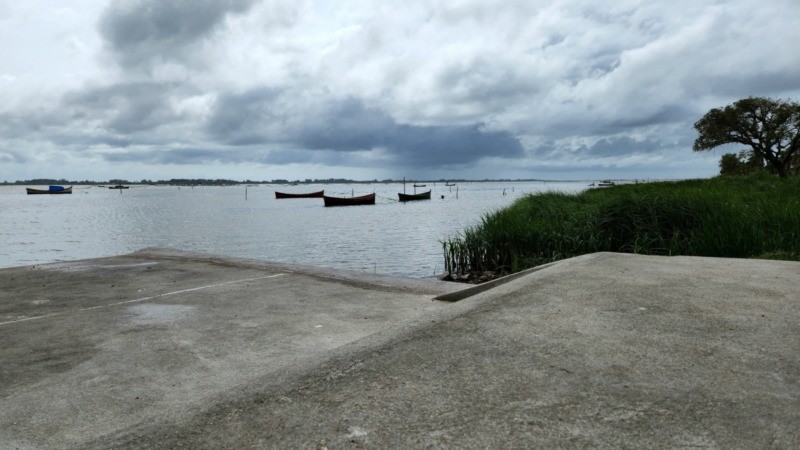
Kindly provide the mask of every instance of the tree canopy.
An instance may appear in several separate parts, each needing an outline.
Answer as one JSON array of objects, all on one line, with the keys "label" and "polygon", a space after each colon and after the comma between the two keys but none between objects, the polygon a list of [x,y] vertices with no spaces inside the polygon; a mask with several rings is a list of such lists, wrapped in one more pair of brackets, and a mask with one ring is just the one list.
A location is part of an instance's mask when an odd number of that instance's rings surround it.
[{"label": "tree canopy", "polygon": [[742,144],[751,148],[754,156],[766,162],[767,168],[782,177],[788,176],[792,171],[796,171],[800,162],[800,103],[759,97],[750,97],[736,102],[723,108],[712,109],[693,125],[699,134],[693,145],[693,151],[705,151],[727,144]]}]

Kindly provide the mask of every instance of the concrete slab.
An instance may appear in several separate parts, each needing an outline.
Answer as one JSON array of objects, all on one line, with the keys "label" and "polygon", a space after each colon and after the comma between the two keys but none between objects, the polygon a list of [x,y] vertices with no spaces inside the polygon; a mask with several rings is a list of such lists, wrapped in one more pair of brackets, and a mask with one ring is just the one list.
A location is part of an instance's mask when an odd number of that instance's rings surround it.
[{"label": "concrete slab", "polygon": [[105,268],[44,270],[9,269],[1,271],[0,349],[0,446],[57,448],[72,447],[341,448],[346,447],[643,447],[800,448],[800,263],[768,261],[602,254],[574,258],[517,278],[454,303],[430,301],[433,296],[384,287],[373,290],[307,276],[196,260],[126,257],[101,260],[101,266],[129,265],[121,271]]},{"label": "concrete slab", "polygon": [[446,307],[445,303],[431,300],[435,295],[462,287],[438,281],[395,278],[385,281],[370,275],[316,269],[304,274],[304,268],[167,251],[148,250],[134,255],[0,270],[0,448],[19,447],[51,448],[82,447],[90,440],[144,423],[158,423],[191,414],[207,406],[209,397],[290,367],[295,370],[315,363],[332,349],[408,320]]}]

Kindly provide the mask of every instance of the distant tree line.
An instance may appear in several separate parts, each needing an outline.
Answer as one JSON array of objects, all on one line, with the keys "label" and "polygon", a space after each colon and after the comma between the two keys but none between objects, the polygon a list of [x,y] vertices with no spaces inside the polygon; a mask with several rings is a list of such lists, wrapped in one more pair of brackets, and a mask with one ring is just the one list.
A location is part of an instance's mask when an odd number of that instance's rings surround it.
[{"label": "distant tree line", "polygon": [[391,179],[355,180],[343,178],[312,179],[296,180],[278,179],[258,181],[248,180],[241,181],[226,179],[174,179],[153,181],[145,178],[139,181],[134,181],[123,179],[111,179],[107,181],[57,179],[42,178],[22,180],[10,182],[0,182],[0,185],[128,185],[132,184],[145,185],[199,186],[225,186],[249,184],[383,184],[400,183],[404,181],[408,183],[485,182],[514,182],[549,181],[538,179],[449,179],[425,180],[415,179],[399,180]]},{"label": "distant tree line", "polygon": [[[107,181],[83,180],[51,179],[49,178],[35,178],[37,179],[21,180],[10,182],[0,182],[3,185],[108,185],[127,185],[131,184],[152,185],[229,185],[242,184],[243,182],[233,180],[215,179],[177,179],[153,181],[147,179],[143,179],[139,181],[133,181],[125,179],[111,179]],[[246,181],[246,183],[254,183],[251,181]]]}]

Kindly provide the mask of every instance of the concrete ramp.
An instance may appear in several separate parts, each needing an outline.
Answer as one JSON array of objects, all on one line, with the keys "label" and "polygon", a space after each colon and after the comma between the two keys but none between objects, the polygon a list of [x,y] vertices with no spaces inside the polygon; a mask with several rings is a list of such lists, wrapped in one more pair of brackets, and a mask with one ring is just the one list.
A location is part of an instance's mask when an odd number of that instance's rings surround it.
[{"label": "concrete ramp", "polygon": [[95,262],[76,262],[71,269],[5,269],[0,274],[4,289],[0,297],[0,366],[0,446],[55,448],[74,447],[328,448],[513,447],[634,447],[799,448],[800,439],[800,262],[642,256],[602,253],[562,261],[454,303],[433,301],[434,294],[360,286],[304,275],[195,260],[129,256],[96,262],[101,266],[128,266],[118,274],[126,296],[109,287],[112,269],[75,270]]}]

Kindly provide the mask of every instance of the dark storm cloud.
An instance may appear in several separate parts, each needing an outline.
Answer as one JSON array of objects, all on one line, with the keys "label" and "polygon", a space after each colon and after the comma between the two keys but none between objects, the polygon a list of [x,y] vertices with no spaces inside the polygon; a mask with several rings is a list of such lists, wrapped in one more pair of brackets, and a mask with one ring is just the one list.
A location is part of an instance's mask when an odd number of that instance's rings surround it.
[{"label": "dark storm cloud", "polygon": [[207,37],[229,14],[242,13],[248,10],[258,0],[116,0],[109,5],[100,19],[99,26],[100,33],[110,47],[118,62],[125,67],[146,67],[158,61],[182,60],[185,56],[184,51],[186,47]]},{"label": "dark storm cloud", "polygon": [[691,120],[693,112],[680,105],[664,105],[656,110],[644,115],[631,117],[620,113],[620,117],[612,118],[608,121],[606,126],[602,127],[597,130],[605,134],[609,134],[623,130],[629,130],[641,127],[687,122],[687,120]]},{"label": "dark storm cloud", "polygon": [[353,152],[379,149],[387,153],[389,158],[411,165],[434,166],[469,164],[485,157],[513,158],[523,156],[523,148],[516,137],[505,131],[491,131],[481,124],[438,126],[428,126],[400,124],[382,110],[366,107],[359,99],[321,100],[310,110],[284,109],[286,102],[282,92],[269,89],[257,89],[242,94],[221,96],[205,129],[220,142],[238,145],[281,143],[286,146],[319,151]]},{"label": "dark storm cloud", "polygon": [[617,157],[635,154],[652,153],[665,147],[663,143],[652,139],[636,140],[626,136],[620,137],[604,138],[599,140],[590,147],[583,147],[578,151],[589,155],[601,157]]},{"label": "dark storm cloud", "polygon": [[211,119],[206,125],[206,131],[220,140],[231,145],[246,145],[262,143],[275,139],[275,136],[269,136],[269,130],[277,126],[285,126],[286,118],[274,104],[279,98],[281,94],[280,90],[268,88],[256,88],[240,94],[225,93],[219,96],[215,104]]},{"label": "dark storm cloud", "polygon": [[15,112],[0,113],[0,136],[4,140],[27,138],[32,138],[44,126],[41,116],[26,112],[22,112],[14,111]]},{"label": "dark storm cloud", "polygon": [[463,126],[418,126],[400,125],[383,136],[389,149],[396,152],[403,158],[413,165],[432,165],[437,166],[471,164],[485,157],[512,158],[522,156],[524,152],[522,146],[516,137],[505,131],[487,131],[482,123]]},{"label": "dark storm cloud", "polygon": [[[162,145],[174,138],[175,133],[162,133],[172,127],[177,126],[189,130],[193,128],[187,121],[183,114],[175,109],[173,102],[197,93],[196,89],[187,84],[146,82],[132,83],[123,82],[104,86],[93,86],[67,93],[47,107],[0,113],[0,135],[6,143],[48,142],[55,145],[71,148],[76,152],[86,152],[88,148],[97,147],[123,148],[150,145]],[[191,137],[181,133],[180,138]]]},{"label": "dark storm cloud", "polygon": [[[0,110],[0,173],[23,169],[20,159],[29,154],[30,173],[47,164],[79,173],[94,165],[207,165],[234,172],[274,166],[285,172],[326,171],[348,173],[348,168],[431,168],[429,173],[470,171],[490,177],[521,173],[527,168],[611,172],[613,167],[662,170],[666,162],[684,171],[696,134],[692,124],[709,110],[751,95],[796,99],[800,88],[800,59],[792,44],[800,39],[798,0],[776,0],[770,9],[754,1],[678,0],[668,3],[633,1],[605,5],[591,0],[482,2],[478,1],[415,2],[403,8],[381,2],[290,2],[278,0],[116,0],[62,3],[49,0],[29,7],[28,2],[9,2],[8,38],[0,46],[10,56],[0,72],[0,89],[5,95]],[[705,163],[709,174],[717,172],[716,162],[710,157]]]},{"label": "dark storm cloud", "polygon": [[161,148],[157,150],[119,151],[120,150],[100,153],[101,158],[106,161],[114,163],[123,163],[132,162],[161,165],[236,164],[246,162],[253,163],[282,165],[286,164],[305,163],[328,165],[336,165],[345,164],[357,167],[369,166],[368,162],[359,160],[347,153],[332,151],[311,150],[303,149],[284,149],[268,151],[261,150],[255,146],[243,146],[239,147],[211,148]]},{"label": "dark storm cloud", "polygon": [[539,159],[546,160],[563,160],[566,154],[570,156],[577,161],[592,158],[617,158],[634,155],[642,155],[653,154],[676,148],[690,149],[693,139],[688,136],[669,136],[668,140],[653,138],[636,139],[624,136],[602,137],[590,145],[581,145],[576,147],[567,143],[556,141],[549,141],[538,146],[530,152]]},{"label": "dark storm cloud", "polygon": [[494,105],[505,105],[518,101],[519,97],[525,95],[533,95],[540,91],[536,79],[518,65],[518,61],[504,60],[501,56],[494,55],[477,57],[467,61],[459,61],[443,69],[436,77],[435,86],[449,101],[459,103],[471,102],[478,104],[487,109]]},{"label": "dark storm cloud", "polygon": [[99,122],[96,126],[102,131],[124,135],[151,130],[179,119],[179,115],[170,104],[171,97],[179,90],[188,90],[188,87],[169,83],[144,82],[142,83],[125,83],[93,88],[67,94],[63,97],[62,107],[68,118],[78,121]]},{"label": "dark storm cloud", "polygon": [[308,123],[304,130],[295,137],[302,147],[313,149],[326,149],[340,151],[346,151],[367,150],[378,147],[391,147],[391,138],[398,126],[393,119],[381,111],[365,108],[361,101],[351,98],[340,101],[329,102],[313,123]]},{"label": "dark storm cloud", "polygon": [[186,148],[166,149],[148,151],[103,153],[102,158],[107,161],[116,163],[125,162],[137,162],[149,164],[173,164],[177,165],[190,164],[235,163],[245,161],[258,161],[258,153],[249,152],[242,149],[216,149]]},{"label": "dark storm cloud", "polygon": [[79,149],[87,147],[100,146],[115,148],[126,148],[135,145],[144,145],[153,143],[140,139],[135,140],[131,137],[98,132],[94,129],[92,133],[85,133],[78,130],[74,130],[68,124],[60,129],[52,132],[48,134],[50,142],[60,146],[68,146]]},{"label": "dark storm cloud", "polygon": [[11,113],[0,114],[0,135],[5,145],[9,147],[16,146],[24,147],[37,142],[49,142],[58,146],[73,146],[77,145],[82,147],[99,144],[113,146],[126,146],[130,139],[113,136],[96,129],[86,126],[85,120],[87,116],[83,113],[71,114],[64,107],[30,111],[19,111]]},{"label": "dark storm cloud", "polygon": [[12,164],[10,163],[24,164],[30,162],[31,158],[22,152],[8,149],[0,147],[0,162]]},{"label": "dark storm cloud", "polygon": [[[638,130],[649,134],[658,129],[665,130],[665,138],[677,139],[676,132],[682,136],[695,133],[691,125],[703,115],[699,112],[693,113],[687,112],[687,116],[678,117],[664,111],[651,114],[645,114],[641,116],[621,115],[617,117],[606,117],[601,114],[594,116],[585,115],[571,122],[566,118],[562,121],[549,123],[546,132],[541,135],[551,141],[570,140],[574,138],[581,138],[594,139],[602,137],[613,137],[623,133],[628,133]],[[675,131],[677,126],[680,131]]]}]

